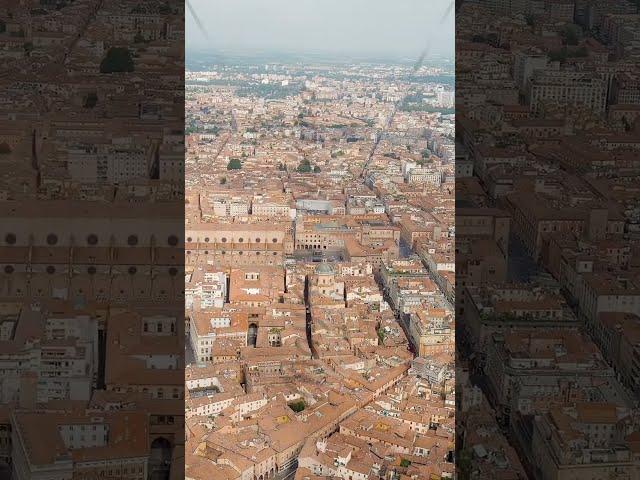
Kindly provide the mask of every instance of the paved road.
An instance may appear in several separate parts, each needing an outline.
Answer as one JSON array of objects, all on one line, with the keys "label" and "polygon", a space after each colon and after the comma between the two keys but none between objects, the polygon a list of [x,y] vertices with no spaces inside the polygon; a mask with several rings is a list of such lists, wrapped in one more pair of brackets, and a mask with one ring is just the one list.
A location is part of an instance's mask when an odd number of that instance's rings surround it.
[{"label": "paved road", "polygon": [[539,266],[527,253],[524,245],[517,235],[511,234],[509,240],[509,246],[508,277],[510,281],[517,282],[527,283],[532,275],[542,272]]},{"label": "paved road", "polygon": [[280,478],[276,477],[276,480],[293,480],[295,476],[296,472],[296,470],[293,471]]},{"label": "paved road", "polygon": [[401,258],[406,258],[410,257],[413,253],[413,252],[411,248],[405,241],[401,240],[400,239],[399,246],[399,253]]},{"label": "paved road", "polygon": [[186,336],[185,339],[185,364],[191,364],[195,363],[195,356],[191,346],[190,336]]}]

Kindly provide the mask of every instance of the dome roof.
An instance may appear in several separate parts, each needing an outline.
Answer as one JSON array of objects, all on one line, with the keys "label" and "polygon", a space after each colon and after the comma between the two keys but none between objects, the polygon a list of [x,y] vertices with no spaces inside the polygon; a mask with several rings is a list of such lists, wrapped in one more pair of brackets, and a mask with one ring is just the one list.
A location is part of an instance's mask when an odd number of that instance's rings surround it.
[{"label": "dome roof", "polygon": [[319,264],[316,268],[316,273],[320,275],[333,275],[334,271],[331,265],[325,262]]}]

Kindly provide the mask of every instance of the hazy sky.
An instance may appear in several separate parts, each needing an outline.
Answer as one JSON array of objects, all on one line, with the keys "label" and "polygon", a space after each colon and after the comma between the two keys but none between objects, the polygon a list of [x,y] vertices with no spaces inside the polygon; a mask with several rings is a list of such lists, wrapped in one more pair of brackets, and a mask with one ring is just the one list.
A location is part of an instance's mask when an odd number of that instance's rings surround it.
[{"label": "hazy sky", "polygon": [[425,47],[430,44],[429,53],[453,57],[454,48],[454,11],[441,23],[443,15],[453,0],[189,0],[209,34],[208,41],[198,28],[190,12],[186,11],[186,29],[187,49],[235,50],[248,52],[263,51],[290,53],[319,53],[406,58],[417,58]]}]

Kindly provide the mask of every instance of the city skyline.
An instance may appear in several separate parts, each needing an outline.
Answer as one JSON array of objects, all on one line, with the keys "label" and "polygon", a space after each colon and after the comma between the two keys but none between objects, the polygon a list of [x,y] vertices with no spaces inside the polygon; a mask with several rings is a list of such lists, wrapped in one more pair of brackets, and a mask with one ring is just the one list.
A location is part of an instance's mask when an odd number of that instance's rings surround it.
[{"label": "city skyline", "polygon": [[394,5],[378,0],[367,2],[356,0],[342,2],[331,0],[322,3],[323,10],[318,9],[318,2],[307,0],[296,2],[289,0],[276,0],[267,4],[253,0],[243,0],[238,2],[190,0],[191,5],[199,19],[205,32],[200,29],[193,15],[186,14],[186,53],[205,51],[243,53],[266,53],[334,55],[341,58],[379,58],[401,60],[414,60],[426,51],[430,57],[454,58],[453,15],[447,13],[451,2],[447,0],[428,2],[409,0]]}]

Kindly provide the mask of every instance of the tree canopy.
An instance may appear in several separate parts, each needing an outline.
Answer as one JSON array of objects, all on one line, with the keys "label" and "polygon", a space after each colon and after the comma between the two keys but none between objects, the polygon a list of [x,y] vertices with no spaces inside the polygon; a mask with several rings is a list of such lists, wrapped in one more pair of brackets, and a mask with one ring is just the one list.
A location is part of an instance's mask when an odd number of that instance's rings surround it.
[{"label": "tree canopy", "polygon": [[134,72],[134,64],[132,55],[129,49],[120,47],[111,47],[108,51],[100,66],[100,73],[109,73]]},{"label": "tree canopy", "polygon": [[242,164],[240,160],[236,158],[231,158],[233,159],[230,159],[227,165],[227,169],[230,170],[239,170],[242,168]]},{"label": "tree canopy", "polygon": [[310,173],[312,170],[311,164],[310,164],[309,160],[305,159],[300,162],[300,163],[297,168],[297,172],[302,173]]}]

